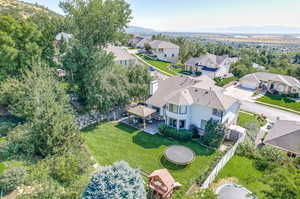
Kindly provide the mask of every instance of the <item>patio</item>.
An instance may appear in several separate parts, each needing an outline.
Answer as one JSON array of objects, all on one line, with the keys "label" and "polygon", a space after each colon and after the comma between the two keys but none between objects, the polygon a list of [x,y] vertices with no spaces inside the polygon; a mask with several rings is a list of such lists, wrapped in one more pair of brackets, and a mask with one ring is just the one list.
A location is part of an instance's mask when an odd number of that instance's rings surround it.
[{"label": "patio", "polygon": [[121,122],[137,129],[143,130],[143,131],[152,135],[158,133],[158,128],[161,123],[165,123],[164,122],[163,120],[159,120],[158,117],[155,116],[156,112],[156,110],[142,105],[141,105],[131,108],[127,111],[128,113],[128,117],[122,120]]}]

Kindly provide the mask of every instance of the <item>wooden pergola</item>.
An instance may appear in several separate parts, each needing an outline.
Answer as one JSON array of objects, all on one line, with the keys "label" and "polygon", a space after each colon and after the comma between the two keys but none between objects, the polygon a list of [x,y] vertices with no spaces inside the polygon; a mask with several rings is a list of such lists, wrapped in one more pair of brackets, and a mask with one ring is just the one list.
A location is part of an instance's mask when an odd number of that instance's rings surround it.
[{"label": "wooden pergola", "polygon": [[131,108],[128,110],[127,111],[129,115],[128,117],[129,123],[131,123],[131,119],[130,116],[133,115],[134,115],[142,119],[143,121],[143,125],[145,129],[146,127],[146,118],[151,116],[152,114],[156,112],[156,110],[145,106],[143,105],[138,105],[138,106]]}]

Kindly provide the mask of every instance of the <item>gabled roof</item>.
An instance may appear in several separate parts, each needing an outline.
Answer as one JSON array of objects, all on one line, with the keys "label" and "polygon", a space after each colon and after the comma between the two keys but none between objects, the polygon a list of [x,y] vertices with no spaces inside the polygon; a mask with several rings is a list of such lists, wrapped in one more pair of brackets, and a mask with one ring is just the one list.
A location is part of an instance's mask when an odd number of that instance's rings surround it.
[{"label": "gabled roof", "polygon": [[156,49],[162,48],[166,49],[164,48],[169,49],[179,49],[179,46],[176,45],[170,42],[165,41],[161,40],[155,40],[149,43],[151,47],[151,48]]},{"label": "gabled roof", "polygon": [[132,114],[136,115],[142,118],[145,118],[156,112],[156,110],[142,105],[140,105],[133,108],[130,108],[127,112],[131,113]]},{"label": "gabled roof", "polygon": [[185,64],[191,66],[199,66],[216,67],[216,68],[219,67],[225,62],[223,61],[228,61],[232,62],[236,60],[236,58],[230,58],[226,55],[227,56],[218,56],[213,54],[207,53],[198,57],[193,57],[188,60]]},{"label": "gabled roof", "polygon": [[284,120],[280,120],[278,121],[277,121],[269,132],[265,140],[263,141],[266,143],[282,149],[288,151],[298,154],[300,154],[300,122],[294,121]]},{"label": "gabled roof", "polygon": [[213,108],[220,110],[226,110],[233,104],[238,101],[231,97],[227,96],[223,94],[223,88],[216,86],[214,81],[204,75],[197,78],[192,77],[183,75],[179,75],[158,82],[158,88],[154,95],[147,100],[146,103],[158,107],[163,107],[165,104],[170,103],[180,105],[186,105],[197,104]]},{"label": "gabled roof", "polygon": [[109,45],[105,50],[108,52],[110,52],[114,54],[115,58],[116,61],[125,60],[135,60],[136,58],[132,55],[125,49],[124,49],[121,47]]},{"label": "gabled roof", "polygon": [[175,183],[175,181],[171,174],[169,173],[167,169],[158,169],[160,170],[156,170],[153,172],[148,176],[149,178],[154,177],[159,177],[162,182],[166,187],[167,185],[168,190],[171,190],[173,187]]},{"label": "gabled roof", "polygon": [[257,81],[255,82],[262,81],[277,81],[292,87],[295,87],[300,88],[300,81],[295,78],[290,76],[277,74],[265,72],[258,72],[254,73],[246,75],[239,80],[243,81],[247,80],[248,81]]}]

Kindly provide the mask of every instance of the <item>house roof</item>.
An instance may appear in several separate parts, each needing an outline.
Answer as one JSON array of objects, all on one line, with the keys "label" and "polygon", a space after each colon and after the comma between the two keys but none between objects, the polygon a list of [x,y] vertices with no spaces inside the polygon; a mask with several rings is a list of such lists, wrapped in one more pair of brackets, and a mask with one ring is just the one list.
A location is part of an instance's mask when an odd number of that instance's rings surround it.
[{"label": "house roof", "polygon": [[138,42],[137,43],[136,45],[138,46],[142,46],[143,47],[145,43],[150,43],[152,40],[148,38],[144,38]]},{"label": "house roof", "polygon": [[147,117],[156,112],[156,110],[142,105],[140,105],[135,107],[128,109],[130,110],[126,111],[132,114],[136,115],[142,118],[143,118]]},{"label": "house roof", "polygon": [[108,52],[110,52],[114,54],[115,58],[116,61],[125,60],[135,60],[136,58],[132,55],[125,49],[124,49],[121,47],[109,45],[105,50]]},{"label": "house roof", "polygon": [[246,75],[239,80],[244,81],[250,81],[254,82],[265,81],[277,81],[292,87],[295,87],[300,88],[300,81],[295,78],[290,76],[277,74],[265,72],[257,72],[255,73],[254,73]]},{"label": "house roof", "polygon": [[168,48],[179,49],[179,45],[178,47],[177,45],[170,42],[159,40],[155,40],[149,43],[151,47],[151,48],[155,49],[162,48]]},{"label": "house roof", "polygon": [[158,82],[158,88],[154,95],[147,100],[146,103],[157,107],[161,107],[168,103],[180,105],[186,105],[197,104],[201,105],[206,106],[220,110],[226,110],[233,104],[238,101],[231,97],[227,96],[223,94],[223,88],[216,86],[214,81],[204,75],[197,78],[192,77],[183,75],[179,75]]},{"label": "house roof", "polygon": [[228,60],[228,61],[232,62],[236,60],[236,58],[230,58],[226,55],[227,56],[218,56],[213,54],[207,53],[198,57],[193,57],[186,61],[185,64],[191,66],[199,66],[216,67],[220,67],[224,62],[224,61]]},{"label": "house roof", "polygon": [[154,177],[159,177],[162,182],[166,187],[167,185],[168,190],[171,190],[173,187],[175,183],[175,181],[171,174],[169,173],[167,169],[158,169],[160,170],[156,170],[153,172],[148,176],[149,178]]},{"label": "house roof", "polygon": [[298,154],[300,154],[300,122],[294,121],[284,120],[280,120],[278,121],[277,121],[269,132],[265,140],[263,141],[266,143],[282,149],[288,151]]}]

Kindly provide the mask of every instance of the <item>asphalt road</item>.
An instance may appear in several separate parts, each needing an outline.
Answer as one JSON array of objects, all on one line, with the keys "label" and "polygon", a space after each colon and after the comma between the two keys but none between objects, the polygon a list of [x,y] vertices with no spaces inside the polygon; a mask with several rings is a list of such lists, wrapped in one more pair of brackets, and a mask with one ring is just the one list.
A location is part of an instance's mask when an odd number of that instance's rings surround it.
[{"label": "asphalt road", "polygon": [[281,121],[282,120],[287,120],[300,121],[300,115],[286,111],[262,105],[247,101],[241,101],[242,105],[241,104],[241,109],[247,111],[259,114],[264,114],[269,120],[276,121],[277,117],[279,117]]}]

